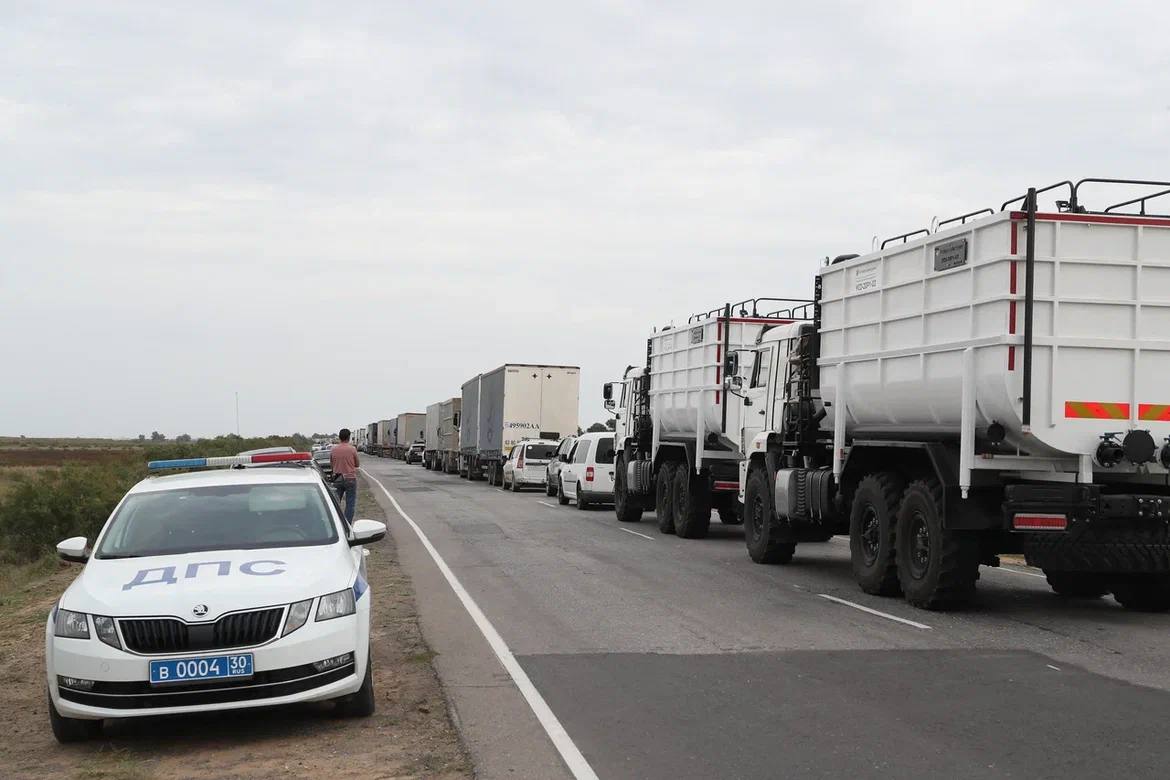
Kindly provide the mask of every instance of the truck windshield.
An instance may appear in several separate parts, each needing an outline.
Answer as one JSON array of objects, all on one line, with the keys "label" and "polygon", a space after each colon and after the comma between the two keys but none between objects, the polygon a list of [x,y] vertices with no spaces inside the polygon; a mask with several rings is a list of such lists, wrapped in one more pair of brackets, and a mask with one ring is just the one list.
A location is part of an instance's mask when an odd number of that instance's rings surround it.
[{"label": "truck windshield", "polygon": [[608,438],[598,440],[597,446],[597,450],[595,459],[598,464],[612,464],[615,460],[615,453],[613,440]]},{"label": "truck windshield", "polygon": [[527,460],[547,460],[551,458],[556,448],[556,445],[546,444],[532,444],[526,446],[524,455]]},{"label": "truck windshield", "polygon": [[130,495],[117,512],[95,555],[99,559],[179,554],[204,551],[328,545],[338,541],[337,531],[318,488],[314,484],[287,484],[233,485],[167,490]]}]

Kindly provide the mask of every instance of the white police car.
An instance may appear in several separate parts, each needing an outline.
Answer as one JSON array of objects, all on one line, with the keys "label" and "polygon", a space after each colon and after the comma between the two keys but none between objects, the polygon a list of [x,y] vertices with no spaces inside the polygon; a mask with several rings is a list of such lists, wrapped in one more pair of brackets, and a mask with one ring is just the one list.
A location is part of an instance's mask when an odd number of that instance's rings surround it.
[{"label": "white police car", "polygon": [[[370,715],[374,710],[369,644],[370,597],[362,546],[385,537],[384,523],[359,519],[349,527],[316,470],[292,463],[269,468],[199,471],[145,479],[131,489],[114,510],[91,549],[83,536],[59,543],[61,557],[87,564],[49,615],[46,631],[46,662],[51,728],[59,742],[82,740],[100,734],[102,719],[198,712],[334,699],[341,714]],[[152,469],[308,461],[308,453],[274,454],[152,462]]]}]

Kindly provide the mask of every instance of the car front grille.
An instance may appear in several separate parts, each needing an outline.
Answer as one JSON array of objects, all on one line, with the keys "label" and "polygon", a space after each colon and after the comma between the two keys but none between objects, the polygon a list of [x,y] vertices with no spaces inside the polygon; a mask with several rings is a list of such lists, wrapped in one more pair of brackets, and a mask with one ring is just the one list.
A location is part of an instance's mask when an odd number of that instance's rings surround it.
[{"label": "car front grille", "polygon": [[275,637],[283,615],[283,606],[226,615],[213,623],[191,624],[172,618],[120,619],[119,623],[126,648],[134,652],[150,654],[227,649],[261,644]]}]

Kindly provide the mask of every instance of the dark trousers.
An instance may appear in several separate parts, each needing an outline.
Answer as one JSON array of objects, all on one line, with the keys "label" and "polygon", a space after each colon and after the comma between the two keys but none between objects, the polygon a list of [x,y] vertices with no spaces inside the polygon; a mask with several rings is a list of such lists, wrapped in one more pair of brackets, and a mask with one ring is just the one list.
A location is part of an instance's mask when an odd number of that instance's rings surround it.
[{"label": "dark trousers", "polygon": [[357,486],[356,478],[343,478],[337,480],[337,488],[339,500],[344,499],[344,514],[347,520],[352,523],[354,517],[356,500]]}]

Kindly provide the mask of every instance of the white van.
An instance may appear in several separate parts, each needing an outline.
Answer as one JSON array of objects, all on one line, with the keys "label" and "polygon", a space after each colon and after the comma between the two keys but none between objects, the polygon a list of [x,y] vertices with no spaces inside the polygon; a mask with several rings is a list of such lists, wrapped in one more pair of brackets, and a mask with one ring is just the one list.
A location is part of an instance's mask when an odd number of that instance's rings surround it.
[{"label": "white van", "polygon": [[503,466],[501,489],[519,492],[524,486],[543,486],[545,481],[547,465],[557,446],[557,442],[550,440],[523,440],[512,447]]},{"label": "white van", "polygon": [[585,509],[595,503],[612,503],[614,499],[614,432],[606,431],[584,434],[578,438],[571,451],[567,462],[561,464],[557,489],[558,502],[562,505],[568,504],[571,499],[576,499],[578,509]]}]

